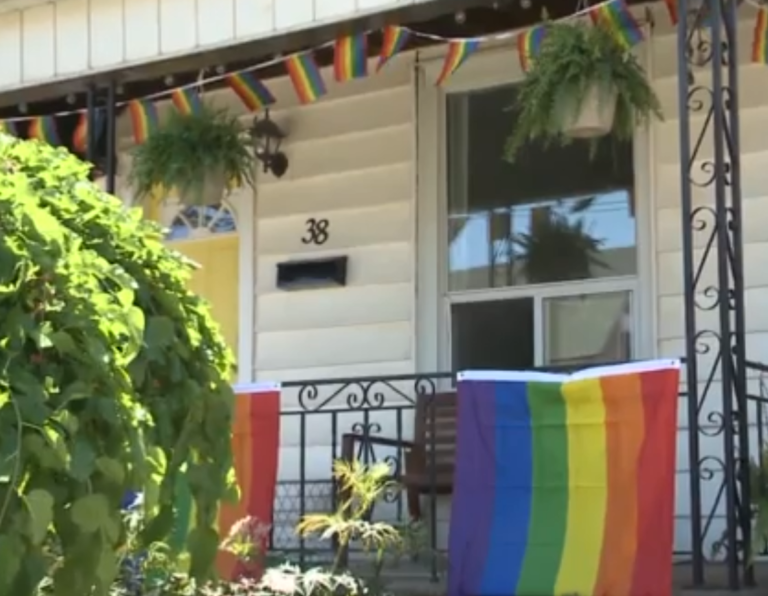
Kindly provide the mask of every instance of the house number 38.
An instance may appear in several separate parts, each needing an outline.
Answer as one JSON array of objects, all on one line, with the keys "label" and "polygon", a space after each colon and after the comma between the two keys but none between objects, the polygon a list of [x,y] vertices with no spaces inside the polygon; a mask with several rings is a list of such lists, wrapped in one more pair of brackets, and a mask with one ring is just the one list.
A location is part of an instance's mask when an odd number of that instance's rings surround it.
[{"label": "house number 38", "polygon": [[306,229],[306,233],[301,239],[302,243],[307,245],[311,244],[318,245],[323,245],[329,238],[329,219],[321,219],[311,218],[305,221]]}]

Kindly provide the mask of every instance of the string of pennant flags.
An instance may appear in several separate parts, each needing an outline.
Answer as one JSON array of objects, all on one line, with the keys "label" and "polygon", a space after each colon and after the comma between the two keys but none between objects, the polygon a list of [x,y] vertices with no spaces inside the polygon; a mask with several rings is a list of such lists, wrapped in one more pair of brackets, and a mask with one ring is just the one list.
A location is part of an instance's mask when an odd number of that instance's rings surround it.
[{"label": "string of pennant flags", "polygon": [[[266,84],[258,78],[256,71],[283,63],[300,104],[305,105],[315,102],[327,93],[326,84],[315,58],[315,52],[323,48],[334,47],[333,77],[336,82],[342,83],[369,76],[368,45],[369,31],[342,37],[307,50],[271,60],[242,70],[200,79],[192,84],[159,92],[145,97],[118,103],[119,107],[126,107],[131,121],[135,143],[143,143],[159,126],[158,110],[155,101],[169,97],[175,109],[184,114],[194,114],[202,108],[201,90],[204,85],[224,80],[249,111],[256,112],[274,104],[277,100]],[[515,40],[522,70],[528,73],[546,35],[546,25],[542,23],[525,29],[470,38],[452,38],[419,31],[404,26],[390,25],[383,30],[383,39],[375,71],[379,71],[406,48],[412,37],[448,43],[448,50],[435,84],[439,86],[446,83],[484,43]],[[587,17],[595,24],[606,26],[613,32],[618,43],[628,49],[643,41],[645,34],[642,25],[631,12],[625,0],[607,0],[564,17],[562,21]],[[26,136],[55,145],[61,145],[56,119],[79,113],[79,119],[73,134],[72,145],[76,151],[85,152],[90,124],[86,110],[70,110],[42,116],[8,118],[0,121],[0,131],[18,136],[18,122],[30,122]],[[752,59],[755,63],[768,64],[768,7],[758,4],[758,0],[746,0],[759,11],[755,22]],[[671,25],[678,24],[677,0],[664,0]],[[93,126],[99,132],[105,124],[105,112],[103,108],[95,110]]]}]

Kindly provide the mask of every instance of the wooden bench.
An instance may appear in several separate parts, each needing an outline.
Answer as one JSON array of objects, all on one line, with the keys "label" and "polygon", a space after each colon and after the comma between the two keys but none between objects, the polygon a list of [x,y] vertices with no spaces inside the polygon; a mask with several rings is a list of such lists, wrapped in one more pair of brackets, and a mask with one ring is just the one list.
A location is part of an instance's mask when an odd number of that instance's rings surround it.
[{"label": "wooden bench", "polygon": [[422,518],[420,499],[422,495],[443,495],[452,494],[456,446],[457,397],[455,392],[418,397],[416,402],[414,428],[414,439],[411,441],[381,436],[347,433],[342,436],[341,455],[344,460],[351,461],[365,448],[378,446],[391,447],[398,451],[399,470],[395,470],[394,479],[405,489],[409,514],[412,520],[418,520]]}]

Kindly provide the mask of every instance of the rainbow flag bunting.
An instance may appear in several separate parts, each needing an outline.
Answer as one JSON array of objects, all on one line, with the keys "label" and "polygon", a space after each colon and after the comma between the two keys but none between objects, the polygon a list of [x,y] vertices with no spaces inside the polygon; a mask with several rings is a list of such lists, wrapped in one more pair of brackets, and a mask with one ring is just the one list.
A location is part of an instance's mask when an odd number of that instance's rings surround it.
[{"label": "rainbow flag bunting", "polygon": [[227,78],[228,83],[232,89],[239,97],[248,110],[252,112],[262,109],[275,103],[275,98],[268,88],[252,73],[248,72],[242,72],[229,75]]},{"label": "rainbow flag bunting", "polygon": [[[235,386],[235,402],[233,416],[232,445],[233,465],[240,490],[240,501],[236,504],[223,503],[219,511],[218,526],[221,537],[225,538],[235,524],[249,517],[247,536],[240,536],[240,540],[247,538],[257,543],[257,547],[264,550],[268,548],[269,533],[272,525],[280,440],[280,386],[273,383],[259,383],[251,386]],[[188,484],[183,477],[176,490],[177,521],[169,541],[173,552],[180,552],[186,548],[187,537],[194,524],[194,504]],[[257,578],[260,571],[257,563],[250,565],[238,562],[232,554],[220,551],[217,560],[217,570],[222,578],[232,580],[244,574]]]},{"label": "rainbow flag bunting", "polygon": [[672,588],[675,476],[680,361],[650,361],[594,368],[567,376],[535,372],[505,372],[483,371],[458,374],[457,446],[449,543],[448,595],[548,594],[590,596],[670,596]]},{"label": "rainbow flag bunting", "polygon": [[28,132],[28,138],[38,140],[54,146],[62,144],[58,132],[54,116],[39,116],[34,118],[30,122],[30,126]]},{"label": "rainbow flag bunting", "polygon": [[202,102],[197,89],[191,88],[179,88],[172,91],[171,98],[173,104],[180,113],[184,115],[188,115],[201,112],[202,107]]},{"label": "rainbow flag bunting", "polygon": [[752,62],[763,64],[768,64],[768,8],[763,7],[759,9],[756,19],[754,33],[752,52]]},{"label": "rainbow flag bunting", "polygon": [[678,10],[678,0],[663,0],[665,5],[672,25],[677,25],[679,19]]},{"label": "rainbow flag bunting", "polygon": [[410,36],[410,32],[405,28],[398,26],[387,26],[383,32],[383,39],[377,67],[377,72],[394,57],[402,51],[408,43]]},{"label": "rainbow flag bunting", "polygon": [[311,52],[306,52],[290,56],[286,62],[288,73],[299,100],[303,104],[307,104],[315,102],[327,92],[322,76]]},{"label": "rainbow flag bunting", "polygon": [[334,77],[337,82],[346,82],[355,79],[367,77],[367,33],[361,33],[356,35],[347,36],[337,39],[334,46]]},{"label": "rainbow flag bunting", "polygon": [[[80,153],[84,153],[87,149],[89,124],[88,119],[87,112],[81,112],[78,123],[73,135],[73,148]],[[104,115],[103,110],[96,108],[94,116],[94,134],[96,138],[100,135],[104,121]]]},{"label": "rainbow flag bunting", "polygon": [[545,33],[545,28],[542,26],[535,26],[520,34],[517,38],[517,48],[521,67],[523,72],[527,72],[531,69],[532,60],[540,50]]},{"label": "rainbow flag bunting", "polygon": [[452,75],[457,71],[472,54],[476,52],[480,44],[479,40],[473,39],[468,39],[464,40],[455,40],[450,42],[447,55],[444,62],[442,70],[436,82],[436,85],[441,85]]},{"label": "rainbow flag bunting", "polygon": [[132,124],[134,139],[137,144],[144,143],[152,132],[154,132],[159,127],[159,120],[156,105],[150,100],[135,100],[130,102],[128,108]]},{"label": "rainbow flag bunting", "polygon": [[632,14],[624,0],[613,0],[595,8],[588,13],[594,25],[603,25],[613,33],[618,43],[626,49],[630,49],[644,39],[644,34],[638,22]]},{"label": "rainbow flag bunting", "polygon": [[0,121],[0,133],[3,133],[14,136],[18,136],[18,130],[16,122],[8,120]]}]

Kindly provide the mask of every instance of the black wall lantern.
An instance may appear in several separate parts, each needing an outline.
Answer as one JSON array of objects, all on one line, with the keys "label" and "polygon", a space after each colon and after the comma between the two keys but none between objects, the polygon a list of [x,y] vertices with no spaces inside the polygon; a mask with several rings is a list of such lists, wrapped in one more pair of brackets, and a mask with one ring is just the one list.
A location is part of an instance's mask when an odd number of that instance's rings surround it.
[{"label": "black wall lantern", "polygon": [[278,178],[283,176],[288,168],[288,160],[286,155],[279,150],[282,141],[286,135],[275,122],[270,119],[269,110],[265,110],[263,118],[254,117],[253,123],[250,132],[256,157],[263,165],[264,172],[270,172]]}]

